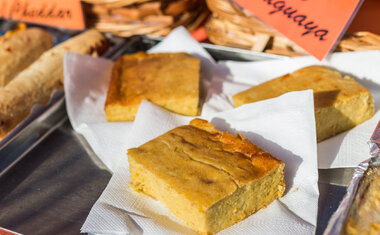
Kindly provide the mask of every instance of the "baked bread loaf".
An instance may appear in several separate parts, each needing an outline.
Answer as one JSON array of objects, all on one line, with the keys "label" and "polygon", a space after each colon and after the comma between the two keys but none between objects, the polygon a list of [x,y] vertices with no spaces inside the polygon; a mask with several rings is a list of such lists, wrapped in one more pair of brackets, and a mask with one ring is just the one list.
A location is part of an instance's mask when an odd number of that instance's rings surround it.
[{"label": "baked bread loaf", "polygon": [[200,63],[199,59],[188,54],[184,53],[165,53],[147,54],[143,52],[139,52],[135,54],[124,55],[117,60],[114,66],[105,104],[105,110],[108,121],[133,121],[136,113],[140,104],[143,99],[150,101],[171,111],[185,115],[194,116],[198,114],[199,110],[198,106],[199,100],[199,77]]},{"label": "baked bread loaf", "polygon": [[366,234],[370,235],[375,234],[380,234],[380,166],[371,166],[365,173],[360,183],[358,191],[351,206],[346,219],[344,228],[342,230],[341,234],[355,235],[356,234]]},{"label": "baked bread loaf", "polygon": [[275,79],[263,83],[241,92],[232,97],[235,107],[245,104],[279,96],[290,91],[297,91],[309,89],[313,89],[314,93],[315,118],[316,122],[317,141],[321,141],[353,127],[371,118],[374,114],[374,102],[371,93],[364,87],[351,78],[347,76],[342,77],[340,73],[332,70],[324,66],[309,66]]},{"label": "baked bread loaf", "polygon": [[36,60],[45,51],[52,47],[53,43],[53,40],[51,35],[43,30],[38,28],[30,28],[23,30],[19,31],[9,37],[0,37],[0,87],[3,87],[7,84],[20,72]]},{"label": "baked bread loaf", "polygon": [[236,137],[228,133],[218,131],[212,124],[200,119],[195,119],[188,125],[180,126],[136,148],[128,149],[128,158],[132,182],[130,183],[131,188],[159,200],[169,208],[171,212],[186,223],[190,227],[202,234],[213,234],[234,224],[268,205],[274,200],[282,196],[285,188],[284,181],[284,163],[250,142],[240,134]]},{"label": "baked bread loaf", "polygon": [[36,61],[27,68],[21,72],[10,82],[5,87],[0,89],[0,137],[4,136],[29,114],[33,105],[38,104],[46,104],[49,100],[54,90],[63,88],[63,60],[64,54],[68,51],[84,54],[94,52],[99,47],[101,47],[106,40],[102,34],[95,30],[89,30],[58,45],[42,54]]}]

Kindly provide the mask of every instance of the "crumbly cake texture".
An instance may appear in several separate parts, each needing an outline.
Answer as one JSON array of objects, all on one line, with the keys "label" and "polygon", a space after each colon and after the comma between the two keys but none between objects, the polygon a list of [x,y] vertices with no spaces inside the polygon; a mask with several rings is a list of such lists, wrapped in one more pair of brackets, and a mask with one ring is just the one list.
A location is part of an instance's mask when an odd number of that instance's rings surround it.
[{"label": "crumbly cake texture", "polygon": [[134,54],[124,55],[117,60],[113,68],[111,81],[109,87],[105,107],[106,116],[108,121],[133,121],[140,104],[144,99],[163,107],[169,110],[183,115],[196,116],[199,111],[199,94],[200,60],[186,53],[163,53],[147,54],[143,52],[139,52]]},{"label": "crumbly cake texture", "polygon": [[219,131],[211,124],[204,120],[194,119],[187,125],[178,127],[136,148],[128,149],[128,158],[132,182],[129,186],[136,191],[146,194],[162,202],[169,208],[171,212],[200,234],[213,234],[243,219],[268,205],[274,200],[281,197],[285,189],[284,178],[284,163],[270,154],[251,143],[243,135],[234,136],[228,133]]},{"label": "crumbly cake texture", "polygon": [[342,230],[342,234],[347,234],[351,235],[358,234],[366,234],[370,235],[375,234],[380,234],[380,166],[374,167],[369,167],[360,183],[359,190],[353,202],[347,217],[345,226]]},{"label": "crumbly cake texture", "polygon": [[258,85],[237,94],[233,96],[234,105],[237,107],[245,104],[279,96],[290,91],[297,91],[309,89],[313,89],[314,93],[315,118],[316,120],[317,140],[321,141],[353,127],[371,118],[374,114],[374,102],[370,91],[348,76],[343,77],[340,73],[332,70],[324,66],[310,66],[301,69],[294,72]]}]

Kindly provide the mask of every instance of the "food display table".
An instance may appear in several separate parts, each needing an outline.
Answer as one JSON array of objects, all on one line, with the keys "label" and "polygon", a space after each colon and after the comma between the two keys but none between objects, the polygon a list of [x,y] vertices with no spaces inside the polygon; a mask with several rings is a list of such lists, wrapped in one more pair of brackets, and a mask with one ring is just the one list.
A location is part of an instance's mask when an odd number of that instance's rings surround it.
[{"label": "food display table", "polygon": [[[64,98],[59,98],[26,127],[0,148],[0,226],[24,234],[78,234],[91,208],[106,186],[112,174],[93,152],[84,138],[73,130],[67,116]],[[319,186],[320,194],[316,234],[322,234],[327,225],[329,218],[337,208],[346,191],[346,187],[352,178],[353,168],[333,169],[319,170]],[[205,44],[204,46],[215,59],[256,60],[271,59],[272,55],[267,57],[259,53],[242,53],[242,51]],[[112,57],[116,56],[125,52],[133,52],[139,50],[146,50],[158,41],[141,37],[137,37],[120,45]]]}]

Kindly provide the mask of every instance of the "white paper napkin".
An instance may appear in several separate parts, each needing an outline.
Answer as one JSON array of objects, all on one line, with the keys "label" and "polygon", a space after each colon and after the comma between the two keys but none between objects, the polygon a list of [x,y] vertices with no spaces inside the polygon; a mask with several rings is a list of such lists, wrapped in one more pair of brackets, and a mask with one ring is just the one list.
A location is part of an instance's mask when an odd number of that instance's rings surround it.
[{"label": "white paper napkin", "polygon": [[[112,171],[116,168],[119,159],[123,157],[132,122],[107,122],[104,107],[113,64],[112,61],[68,52],[64,58],[64,69],[66,104],[69,119],[75,131],[83,135],[93,150],[108,168]],[[204,48],[198,44],[183,27],[178,27],[160,43],[150,50],[150,52],[187,52],[201,59],[201,76],[205,95],[212,77],[214,66],[214,61]],[[111,136],[104,135],[110,130]]]},{"label": "white paper napkin", "polygon": [[[175,234],[182,233],[191,234],[195,232],[185,227],[159,202],[142,198],[131,192],[127,186],[129,174],[126,156],[126,150],[158,135],[178,125],[187,124],[190,118],[173,114],[147,102],[143,104],[132,127],[132,122],[109,123],[105,121],[104,104],[111,70],[112,62],[83,55],[68,53],[64,59],[66,103],[69,117],[74,129],[83,135],[98,156],[111,170],[115,172],[107,188],[92,209],[82,229],[83,232],[102,234],[141,234]],[[318,175],[316,165],[316,148],[314,136],[315,135],[313,110],[299,107],[312,107],[312,98],[311,91],[290,93],[278,98],[250,105],[245,108],[239,108],[237,113],[230,111],[207,117],[220,129],[235,132],[234,129],[245,133],[249,139],[283,160],[286,164],[286,176],[287,184],[286,195],[263,210],[222,232],[228,234],[236,232],[250,234],[254,232],[260,234],[278,234],[279,230],[282,234],[314,234],[317,214],[318,189],[317,185]],[[204,49],[182,28],[175,30],[161,43],[150,52],[188,52],[201,58],[202,81],[207,85],[211,78],[214,68],[214,62]]]},{"label": "white paper napkin", "polygon": [[203,107],[203,113],[204,115],[225,110],[233,109],[232,95],[258,84],[294,71],[306,66],[317,64],[321,64],[329,66],[351,76],[357,81],[370,90],[374,97],[376,113],[374,117],[352,129],[336,136],[323,141],[318,144],[318,162],[319,168],[355,167],[361,162],[369,157],[369,149],[367,143],[380,117],[380,51],[370,51],[366,52],[357,52],[335,53],[331,55],[325,60],[321,62],[312,57],[303,57],[257,62],[234,62],[230,61],[218,64],[218,68],[213,79],[206,103]]},{"label": "white paper napkin", "polygon": [[[280,97],[251,104],[232,110],[214,114],[204,118],[215,124],[218,129],[235,134],[239,132],[244,134],[247,138],[259,146],[285,162],[286,193],[280,200],[276,200],[265,209],[258,212],[244,220],[224,230],[219,234],[313,234],[315,230],[318,201],[318,178],[315,127],[312,90],[288,93]],[[119,165],[102,195],[92,209],[81,231],[104,234],[127,234],[129,230],[134,233],[155,234],[194,234],[194,232],[183,225],[183,223],[173,216],[164,205],[159,202],[146,197],[142,197],[131,191],[127,185],[130,180],[128,163],[125,149],[125,156],[120,160]],[[145,100],[141,105],[130,133],[130,137],[127,147],[136,147],[150,140],[179,125],[187,124],[193,118],[178,115],[167,111]]]}]

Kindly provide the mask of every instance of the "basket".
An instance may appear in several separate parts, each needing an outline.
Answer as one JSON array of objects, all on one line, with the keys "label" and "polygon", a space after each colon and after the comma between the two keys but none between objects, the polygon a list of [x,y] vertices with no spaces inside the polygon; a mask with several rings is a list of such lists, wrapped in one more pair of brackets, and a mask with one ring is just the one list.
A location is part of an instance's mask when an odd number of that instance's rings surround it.
[{"label": "basket", "polygon": [[204,0],[141,0],[81,0],[85,2],[84,9],[88,26],[95,28],[102,32],[108,32],[119,36],[126,37],[137,35],[147,35],[156,37],[165,36],[174,28],[181,25],[185,26],[190,32],[196,29],[206,20],[209,15],[209,11]]},{"label": "basket", "polygon": [[[303,49],[294,44],[290,40],[276,32],[264,24],[247,11],[241,8],[231,1],[227,0],[206,0],[208,6],[212,13],[211,17],[206,24],[206,32],[210,41],[216,44],[226,46],[262,52],[291,56],[298,56],[306,54]],[[335,51],[351,51],[374,50],[380,50],[380,36],[369,32],[356,32],[346,34],[343,38],[337,45]]]},{"label": "basket", "polygon": [[220,45],[245,49],[262,52],[272,53],[289,56],[298,56],[306,54],[304,50],[257,19],[251,14],[238,6],[229,0],[206,0],[208,6],[212,13],[212,14],[205,27],[207,36],[211,42]]},{"label": "basket", "polygon": [[345,52],[346,51],[359,51],[376,50],[380,50],[380,36],[376,34],[368,32],[356,32],[354,33],[346,34],[343,38],[339,43],[336,50]]}]

